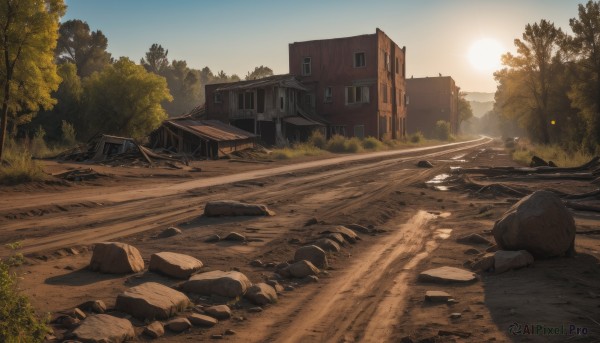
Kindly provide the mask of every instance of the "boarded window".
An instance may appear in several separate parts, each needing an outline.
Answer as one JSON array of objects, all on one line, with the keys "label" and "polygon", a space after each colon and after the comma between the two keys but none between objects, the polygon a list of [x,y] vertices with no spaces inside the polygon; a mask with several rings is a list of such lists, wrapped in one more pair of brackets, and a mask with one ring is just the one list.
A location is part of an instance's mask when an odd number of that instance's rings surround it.
[{"label": "boarded window", "polygon": [[364,52],[359,52],[354,54],[354,67],[366,67],[365,54]]},{"label": "boarded window", "polygon": [[382,83],[381,86],[382,102],[384,103],[388,103],[388,95],[387,88],[388,88],[386,84]]},{"label": "boarded window", "polygon": [[311,58],[309,57],[305,57],[304,59],[303,57],[302,70],[302,75],[306,76],[311,75]]},{"label": "boarded window", "polygon": [[369,103],[370,100],[369,95],[369,86],[351,86],[346,88],[346,104],[363,103]]},{"label": "boarded window", "polygon": [[324,102],[327,103],[331,103],[332,101],[332,87],[325,87],[324,94]]}]

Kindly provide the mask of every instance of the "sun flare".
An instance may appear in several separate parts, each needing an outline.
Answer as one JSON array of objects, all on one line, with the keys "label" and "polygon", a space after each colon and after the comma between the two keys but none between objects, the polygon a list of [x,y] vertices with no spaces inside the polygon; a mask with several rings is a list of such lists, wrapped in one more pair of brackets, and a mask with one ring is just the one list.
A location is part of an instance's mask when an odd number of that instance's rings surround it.
[{"label": "sun flare", "polygon": [[494,71],[500,69],[501,63],[501,55],[503,54],[504,50],[503,46],[497,41],[489,38],[485,38],[474,42],[471,47],[468,54],[468,58],[472,66],[477,70],[485,72]]}]

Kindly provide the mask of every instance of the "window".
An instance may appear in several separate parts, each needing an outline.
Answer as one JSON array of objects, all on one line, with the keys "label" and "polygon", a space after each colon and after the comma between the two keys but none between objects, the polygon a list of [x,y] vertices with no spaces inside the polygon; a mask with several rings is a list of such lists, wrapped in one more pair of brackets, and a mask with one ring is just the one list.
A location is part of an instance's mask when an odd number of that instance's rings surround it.
[{"label": "window", "polygon": [[309,57],[305,57],[304,59],[303,57],[302,70],[302,75],[305,76],[311,75],[311,58]]},{"label": "window", "polygon": [[238,93],[238,108],[239,110],[243,110],[244,108],[244,94],[242,93]]},{"label": "window", "polygon": [[214,102],[215,104],[222,103],[222,93],[218,92],[215,92],[214,95]]},{"label": "window", "polygon": [[331,135],[337,135],[346,136],[346,127],[341,125],[333,125],[330,127],[330,131]]},{"label": "window", "polygon": [[386,71],[390,72],[390,57],[388,53],[386,51],[384,54],[384,62]]},{"label": "window", "polygon": [[410,103],[410,99],[408,94],[405,94],[404,99],[404,103],[405,105],[409,105]]},{"label": "window", "polygon": [[245,95],[245,109],[254,109],[254,93],[250,92],[246,92]]},{"label": "window", "polygon": [[382,102],[384,103],[388,103],[388,88],[386,84],[382,83],[381,86]]},{"label": "window", "polygon": [[346,88],[346,104],[363,103],[369,103],[369,86],[351,86]]},{"label": "window", "polygon": [[364,125],[355,125],[354,128],[354,136],[359,138],[362,139],[364,138]]},{"label": "window", "polygon": [[399,61],[397,57],[395,60],[395,71],[397,75],[399,72]]},{"label": "window", "polygon": [[309,93],[304,95],[304,103],[307,108],[311,108],[314,107],[314,95]]},{"label": "window", "polygon": [[364,52],[359,52],[354,54],[354,66],[355,68],[362,67],[366,67],[365,54]]},{"label": "window", "polygon": [[283,112],[284,108],[284,97],[280,97],[280,108]]},{"label": "window", "polygon": [[324,102],[327,103],[331,103],[332,101],[332,87],[325,87],[324,96]]}]

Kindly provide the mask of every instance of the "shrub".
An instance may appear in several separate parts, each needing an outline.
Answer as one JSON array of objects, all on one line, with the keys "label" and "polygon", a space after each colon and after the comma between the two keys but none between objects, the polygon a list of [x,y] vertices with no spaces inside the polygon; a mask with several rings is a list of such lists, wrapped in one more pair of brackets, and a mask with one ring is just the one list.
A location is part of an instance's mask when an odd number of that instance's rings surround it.
[{"label": "shrub", "polygon": [[32,160],[32,157],[29,151],[25,150],[21,152],[7,149],[6,154],[6,162],[0,164],[0,184],[10,185],[33,181],[42,181],[45,177],[43,170],[40,164]]},{"label": "shrub", "polygon": [[311,134],[308,140],[309,144],[320,149],[324,148],[327,142],[326,138],[320,130],[314,130]]},{"label": "shrub", "polygon": [[355,153],[361,151],[362,149],[362,143],[360,139],[356,137],[354,137],[346,141],[345,146],[345,152],[351,153]]},{"label": "shrub", "polygon": [[64,120],[63,120],[61,124],[61,130],[62,134],[61,139],[63,144],[67,146],[71,146],[75,145],[76,141],[76,134],[74,126],[70,123]]},{"label": "shrub", "polygon": [[272,150],[271,157],[277,159],[289,159],[302,156],[316,156],[321,154],[323,151],[311,144],[305,143],[299,143],[290,148],[284,148]]},{"label": "shrub", "polygon": [[450,123],[446,121],[440,120],[435,123],[436,124],[434,128],[434,137],[439,140],[446,141],[450,140],[451,136],[451,132]]},{"label": "shrub", "polygon": [[383,143],[376,138],[374,137],[366,137],[362,142],[362,146],[364,149],[373,150],[381,150],[385,147]]},{"label": "shrub", "polygon": [[30,304],[28,298],[20,293],[17,288],[17,278],[15,274],[10,272],[11,260],[7,262],[0,260],[0,342],[12,343],[31,342],[43,342],[48,329],[44,321],[39,319],[36,315],[34,310]]},{"label": "shrub", "polygon": [[340,135],[333,135],[327,142],[326,146],[326,150],[333,152],[340,153],[345,152],[346,146],[346,138]]},{"label": "shrub", "polygon": [[423,136],[422,132],[418,131],[410,136],[410,142],[413,143],[419,143],[423,141],[424,140],[424,136]]}]

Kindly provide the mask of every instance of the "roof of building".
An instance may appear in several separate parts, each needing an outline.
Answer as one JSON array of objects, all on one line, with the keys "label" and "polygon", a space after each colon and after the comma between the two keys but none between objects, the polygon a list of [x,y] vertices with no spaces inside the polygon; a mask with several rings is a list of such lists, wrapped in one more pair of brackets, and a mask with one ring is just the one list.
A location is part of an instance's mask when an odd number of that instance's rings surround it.
[{"label": "roof of building", "polygon": [[305,91],[307,90],[293,75],[289,74],[282,74],[280,75],[275,75],[259,79],[242,81],[230,83],[220,84],[222,85],[215,90],[218,91],[243,90],[247,89],[260,88],[270,86],[276,86],[288,88],[293,88]]},{"label": "roof of building", "polygon": [[254,134],[216,120],[196,120],[189,117],[182,117],[180,118],[166,120],[163,125],[167,124],[181,129],[205,140],[220,141],[242,140],[256,137]]}]

